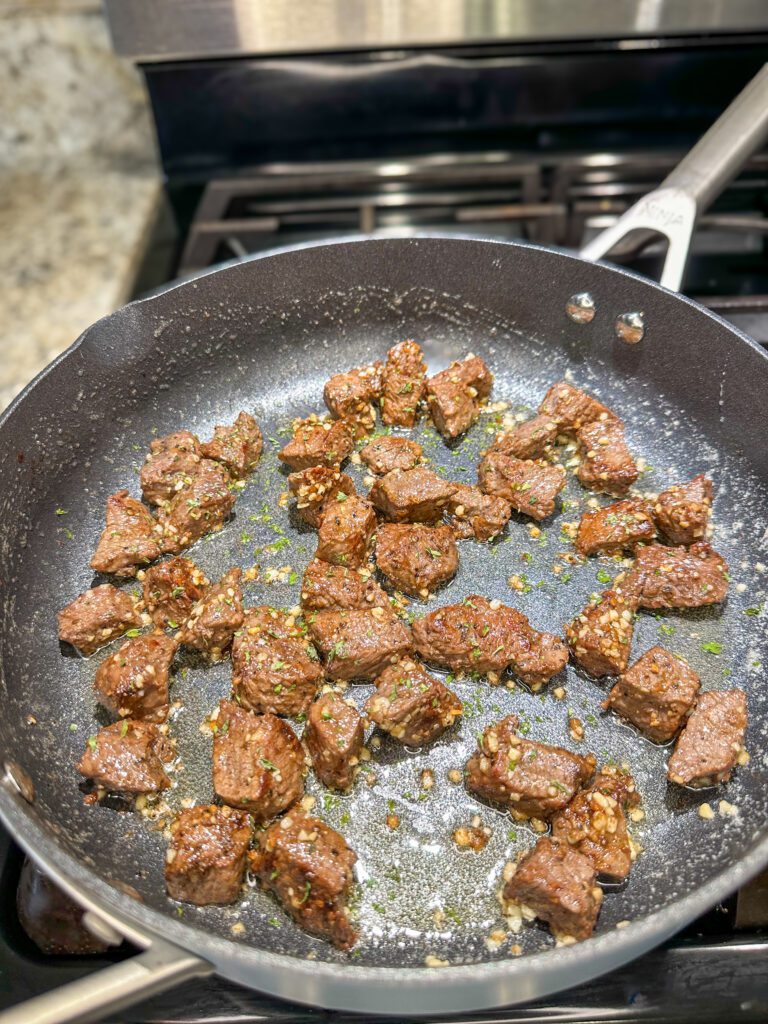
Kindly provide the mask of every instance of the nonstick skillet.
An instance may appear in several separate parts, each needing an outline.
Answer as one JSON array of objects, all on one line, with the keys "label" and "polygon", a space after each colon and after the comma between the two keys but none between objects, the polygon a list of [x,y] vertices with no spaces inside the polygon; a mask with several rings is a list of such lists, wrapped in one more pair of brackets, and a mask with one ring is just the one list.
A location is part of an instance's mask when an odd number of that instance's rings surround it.
[{"label": "nonstick skillet", "polygon": [[[757,872],[768,860],[766,633],[762,608],[768,559],[768,451],[761,426],[768,387],[768,358],[753,341],[696,304],[632,273],[545,248],[458,238],[403,238],[340,242],[271,254],[169,289],[100,320],[22,394],[0,420],[0,594],[2,623],[1,818],[25,850],[88,911],[92,926],[108,937],[126,936],[145,952],[0,1016],[0,1021],[29,1024],[95,1018],[195,975],[213,972],[276,996],[318,1006],[386,1014],[445,1014],[522,1002],[578,983],[629,960],[662,941]],[[565,700],[473,682],[456,682],[467,711],[460,732],[421,752],[383,744],[374,756],[375,785],[359,781],[351,796],[336,798],[310,780],[319,813],[344,833],[358,853],[360,941],[351,957],[303,934],[256,888],[232,908],[177,908],[163,894],[164,838],[151,821],[111,800],[85,807],[74,767],[87,737],[101,723],[89,686],[98,656],[85,662],[57,644],[56,611],[95,581],[88,567],[109,493],[136,482],[137,467],[152,436],[185,426],[203,436],[244,408],[254,410],[267,438],[265,455],[226,529],[192,553],[212,579],[231,564],[251,565],[258,547],[263,575],[246,590],[247,603],[296,604],[300,575],[314,548],[314,535],[298,530],[276,500],[286,485],[275,456],[292,417],[318,409],[328,374],[372,360],[404,336],[422,341],[432,372],[472,350],[484,357],[496,376],[494,396],[513,412],[535,408],[549,384],[566,375],[608,403],[625,419],[631,448],[647,460],[641,487],[651,491],[706,471],[715,480],[715,544],[730,562],[733,584],[725,607],[637,620],[633,658],[659,641],[689,659],[708,689],[738,684],[750,692],[749,761],[726,787],[696,793],[668,787],[663,773],[667,752],[599,713],[605,688],[568,667]],[[513,711],[530,724],[530,737],[571,746],[565,720],[574,713],[587,725],[582,751],[632,766],[647,814],[636,835],[643,849],[624,890],[607,894],[595,938],[558,949],[547,931],[530,925],[495,948],[488,935],[502,924],[495,895],[504,863],[536,840],[533,831],[476,802],[445,778],[449,769],[462,766],[485,724]],[[595,576],[615,567],[592,561],[558,578],[551,574],[564,512],[533,538],[520,520],[494,545],[462,544],[460,574],[438,600],[448,603],[477,591],[519,606],[538,627],[558,633],[602,583]],[[694,215],[766,135],[768,79],[764,70],[660,191],[624,221],[673,235],[664,282],[677,287]],[[228,664],[207,669],[181,663],[172,693],[184,705],[172,724],[185,767],[167,803],[211,800],[209,738],[199,731],[204,717],[230,689]],[[478,453],[496,428],[491,410],[458,446],[448,447],[421,430],[429,457],[453,478],[472,482]],[[492,830],[483,852],[458,852],[449,836],[476,814]],[[524,570],[530,581],[524,593],[510,590],[506,578]],[[428,765],[437,785],[421,800],[419,775]],[[283,570],[284,583],[264,583],[268,566]],[[384,820],[394,806],[402,824],[394,835]],[[704,800],[715,810],[711,821],[697,813]],[[349,688],[361,704],[371,687]],[[580,497],[572,482],[565,498]]]}]

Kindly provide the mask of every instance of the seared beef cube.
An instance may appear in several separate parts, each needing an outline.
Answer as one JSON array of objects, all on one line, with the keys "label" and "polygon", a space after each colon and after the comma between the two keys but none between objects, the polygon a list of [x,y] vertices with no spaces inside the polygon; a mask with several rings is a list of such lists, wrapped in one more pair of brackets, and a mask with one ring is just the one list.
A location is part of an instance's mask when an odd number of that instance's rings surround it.
[{"label": "seared beef cube", "polygon": [[90,563],[91,567],[98,572],[108,573],[129,578],[136,575],[137,567],[147,565],[160,555],[160,544],[155,530],[156,524],[150,513],[143,504],[129,495],[127,490],[121,490],[108,498],[106,508],[106,525]]},{"label": "seared beef cube", "polygon": [[283,907],[300,927],[327,940],[340,949],[350,949],[357,939],[357,932],[350,920],[347,906],[354,882],[353,870],[357,857],[340,834],[320,820],[295,809],[259,836],[259,848],[251,857],[251,869],[260,880],[263,887],[274,892]]},{"label": "seared beef cube", "polygon": [[447,509],[450,520],[450,524],[455,536],[460,539],[474,538],[480,541],[487,541],[501,533],[509,520],[511,513],[511,505],[503,498],[485,494],[477,487],[466,485],[456,485],[454,492],[449,500]]},{"label": "seared beef cube", "polygon": [[418,747],[432,742],[461,718],[463,711],[462,701],[439,680],[432,677],[417,663],[409,659],[404,659],[395,665],[389,666],[376,680],[376,690],[366,702],[365,709],[368,718],[399,742],[410,747]]},{"label": "seared beef cube", "polygon": [[647,652],[628,670],[622,674],[603,704],[605,710],[611,709],[631,723],[654,742],[665,743],[677,734],[694,705],[700,688],[699,677],[684,660],[671,654],[658,645]]},{"label": "seared beef cube", "polygon": [[90,655],[130,629],[141,625],[141,618],[130,595],[119,590],[110,584],[104,584],[84,592],[58,613],[58,633],[60,641],[72,644],[85,655]]},{"label": "seared beef cube", "polygon": [[407,340],[396,345],[389,350],[382,377],[381,412],[383,421],[386,425],[406,427],[414,427],[418,416],[419,405],[424,396],[426,387],[426,366],[420,346],[412,340]]},{"label": "seared beef cube", "polygon": [[624,586],[604,591],[599,599],[587,605],[566,629],[566,637],[574,660],[588,673],[596,677],[621,674],[628,666],[638,599]]},{"label": "seared beef cube", "polygon": [[307,567],[302,584],[301,603],[304,611],[329,609],[389,607],[390,599],[386,593],[375,580],[371,569],[364,567],[353,569],[334,565],[315,559]]},{"label": "seared beef cube", "polygon": [[578,479],[586,487],[593,490],[619,495],[624,495],[639,476],[639,470],[626,444],[623,424],[618,419],[597,420],[580,428],[577,435],[582,447],[582,460],[577,472]]},{"label": "seared beef cube", "polygon": [[681,547],[672,548],[656,544],[639,549],[634,568],[624,581],[624,589],[637,594],[640,608],[656,609],[695,608],[722,602],[728,594],[728,564],[708,543],[697,542],[689,548]]},{"label": "seared beef cube", "polygon": [[202,454],[200,441],[195,434],[187,430],[183,429],[164,436],[153,439],[150,443],[150,454],[157,454],[167,451],[178,451],[200,455]]},{"label": "seared beef cube", "polygon": [[251,813],[256,820],[264,821],[283,811],[303,795],[304,754],[300,742],[288,724],[271,714],[257,715],[232,701],[222,699],[214,722],[213,759],[213,783],[216,794],[223,802]]},{"label": "seared beef cube", "polygon": [[366,561],[369,545],[376,528],[376,517],[370,502],[355,495],[349,496],[340,492],[335,496],[330,498],[325,504],[319,526],[316,558],[329,563],[350,567],[358,567]]},{"label": "seared beef cube", "polygon": [[394,587],[408,594],[424,598],[454,577],[458,567],[458,553],[452,531],[447,525],[433,527],[420,524],[384,524],[378,528],[376,547],[376,564]]},{"label": "seared beef cube", "polygon": [[306,632],[305,628],[296,621],[296,617],[290,613],[267,605],[248,608],[245,612],[243,627],[236,635],[236,638],[246,633],[252,636],[260,635],[272,638],[302,638]]},{"label": "seared beef cube", "polygon": [[516,674],[535,693],[565,668],[568,660],[568,648],[561,638],[543,631],[539,631],[532,627],[526,616],[512,608],[504,610],[509,622],[509,635],[507,643],[509,658],[508,668]]},{"label": "seared beef cube", "polygon": [[568,937],[580,940],[588,938],[595,928],[603,896],[602,890],[595,884],[596,874],[591,861],[564,842],[544,837],[520,859],[512,876],[504,887],[503,897],[528,907],[542,920],[546,922],[557,937]]},{"label": "seared beef cube", "polygon": [[322,671],[316,651],[301,634],[299,627],[283,626],[290,620],[282,613],[275,613],[274,619],[265,608],[247,610],[243,626],[236,634],[232,645],[233,690],[244,706],[258,712],[294,716],[304,713],[314,698],[322,678]]},{"label": "seared beef cube", "polygon": [[412,645],[410,630],[388,608],[329,610],[309,613],[307,623],[310,634],[324,661],[326,675],[333,680],[369,680],[375,678],[389,665],[410,652]]},{"label": "seared beef cube", "polygon": [[325,404],[335,419],[345,420],[352,430],[356,439],[360,439],[373,430],[375,425],[375,410],[373,403],[380,391],[380,363],[333,375],[325,384],[323,394]]},{"label": "seared beef cube", "polygon": [[296,499],[296,509],[300,517],[310,526],[315,529],[319,527],[326,505],[330,501],[337,499],[339,495],[355,495],[356,491],[354,483],[351,478],[336,467],[322,466],[312,466],[306,469],[292,473],[288,477],[289,489]]},{"label": "seared beef cube", "polygon": [[248,848],[253,831],[246,814],[228,807],[210,805],[193,807],[181,811],[171,825],[171,837],[166,859],[165,872],[167,893],[171,899],[196,905],[223,904],[233,903],[239,897],[246,868]]},{"label": "seared beef cube", "polygon": [[182,490],[165,506],[158,511],[158,521],[162,535],[162,547],[165,552],[177,553],[193,544],[203,536],[221,529],[231,512],[236,498],[229,488],[229,474],[219,463],[204,459],[200,463],[191,483]]},{"label": "seared beef cube", "polygon": [[86,749],[77,766],[78,771],[98,787],[114,792],[138,794],[155,792],[168,788],[170,783],[163,766],[174,758],[173,751],[169,742],[153,722],[125,720],[100,729],[96,735],[89,738]]},{"label": "seared beef cube", "polygon": [[319,779],[328,787],[341,790],[348,789],[352,783],[364,741],[363,721],[354,703],[345,701],[338,693],[329,692],[322,695],[310,707],[303,739],[311,758],[314,769]]},{"label": "seared beef cube", "polygon": [[182,557],[174,557],[145,571],[143,582],[143,599],[147,609],[157,627],[176,629],[188,619],[194,606],[199,602],[210,581],[193,561]]},{"label": "seared beef cube", "polygon": [[480,401],[490,394],[493,378],[484,361],[478,357],[471,356],[461,361],[456,361],[447,368],[429,379],[427,383],[427,399],[433,422],[440,433],[445,437],[454,438],[465,432],[478,417],[480,410]]},{"label": "seared beef cube", "polygon": [[320,420],[315,417],[311,417],[306,420],[298,422],[295,426],[293,439],[278,453],[278,458],[292,470],[297,471],[320,465],[338,467],[354,450],[354,433],[351,425],[342,420]]},{"label": "seared beef cube", "polygon": [[101,663],[96,673],[94,687],[98,701],[113,714],[122,718],[162,721],[167,717],[169,697],[169,671],[176,649],[176,641],[163,634],[142,635],[127,641],[112,655]]},{"label": "seared beef cube", "polygon": [[713,493],[711,481],[701,473],[686,484],[673,486],[660,493],[653,504],[654,515],[658,529],[671,543],[678,545],[689,545],[704,538],[707,529],[712,503]]},{"label": "seared beef cube", "polygon": [[678,739],[673,753],[669,760],[667,773],[669,780],[678,784],[696,788],[711,786],[727,781],[744,750],[743,743],[747,720],[747,695],[741,688],[721,691],[708,691],[701,694],[695,707]]},{"label": "seared beef cube", "polygon": [[633,550],[638,544],[651,542],[656,536],[651,504],[643,499],[627,499],[592,511],[585,512],[581,519],[575,543],[575,547],[580,554],[587,556],[599,553],[616,553],[627,550]]},{"label": "seared beef cube", "polygon": [[615,882],[624,880],[630,873],[633,856],[626,823],[625,808],[639,805],[640,799],[631,776],[608,767],[600,772],[589,787],[576,794],[571,802],[552,820],[552,838],[568,844],[590,860],[598,875]]},{"label": "seared beef cube", "polygon": [[359,453],[362,460],[375,475],[384,475],[395,470],[409,470],[415,467],[420,461],[422,454],[422,447],[416,442],[404,437],[381,436],[368,443]]},{"label": "seared beef cube", "polygon": [[551,387],[539,407],[539,413],[551,419],[561,431],[567,434],[574,434],[583,426],[600,420],[605,421],[617,419],[612,411],[589,394],[563,380]]},{"label": "seared beef cube", "polygon": [[230,644],[234,634],[242,625],[244,618],[241,585],[242,570],[236,567],[229,570],[217,584],[209,586],[201,599],[193,608],[191,614],[177,638],[179,642],[198,650],[205,652],[215,661],[221,659],[223,653]]},{"label": "seared beef cube", "polygon": [[486,454],[502,454],[522,460],[540,458],[550,449],[558,434],[558,425],[550,416],[539,414],[509,431],[498,434]]},{"label": "seared beef cube", "polygon": [[370,492],[369,497],[374,506],[389,520],[395,522],[425,522],[430,523],[439,521],[457,485],[443,479],[431,470],[421,466],[409,470],[395,470],[375,482]]},{"label": "seared beef cube", "polygon": [[217,425],[214,429],[214,436],[212,440],[202,445],[202,455],[206,458],[222,463],[229,472],[232,478],[238,480],[245,477],[254,470],[262,453],[263,441],[261,432],[253,416],[245,411],[239,413],[232,427]]},{"label": "seared beef cube", "polygon": [[199,469],[201,458],[201,446],[196,436],[188,431],[183,430],[152,441],[150,445],[150,452],[140,472],[140,484],[144,498],[149,504],[160,505],[169,501],[181,490],[188,486]]},{"label": "seared beef cube", "polygon": [[480,488],[488,494],[503,498],[511,504],[512,508],[537,520],[543,520],[555,511],[555,499],[566,483],[566,475],[562,467],[529,460],[522,460],[502,454],[488,454],[482,460],[478,468],[478,480]]}]

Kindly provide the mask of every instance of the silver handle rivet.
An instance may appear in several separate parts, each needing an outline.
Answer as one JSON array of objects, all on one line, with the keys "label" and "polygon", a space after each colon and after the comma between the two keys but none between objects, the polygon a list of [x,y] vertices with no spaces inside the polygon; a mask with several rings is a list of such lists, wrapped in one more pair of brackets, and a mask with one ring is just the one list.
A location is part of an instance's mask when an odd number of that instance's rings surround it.
[{"label": "silver handle rivet", "polygon": [[566,314],[573,322],[581,324],[589,323],[594,319],[596,312],[596,305],[593,296],[587,292],[583,292],[572,295],[566,304]]},{"label": "silver handle rivet", "polygon": [[31,804],[35,802],[35,792],[34,785],[28,773],[16,761],[4,761],[4,766],[5,780],[6,784],[22,796],[24,800]]},{"label": "silver handle rivet", "polygon": [[625,343],[633,345],[638,343],[643,339],[645,331],[644,315],[639,312],[629,312],[620,315],[617,319],[615,325],[615,332],[617,337]]}]

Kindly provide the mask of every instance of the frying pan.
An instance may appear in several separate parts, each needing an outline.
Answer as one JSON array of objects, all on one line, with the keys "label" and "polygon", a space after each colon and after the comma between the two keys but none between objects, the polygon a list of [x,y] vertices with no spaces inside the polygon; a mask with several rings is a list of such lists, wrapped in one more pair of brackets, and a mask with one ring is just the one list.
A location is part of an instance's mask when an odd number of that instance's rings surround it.
[{"label": "frying pan", "polygon": [[[0,421],[2,683],[0,816],[20,845],[85,909],[92,927],[112,941],[124,936],[145,950],[136,957],[0,1016],[5,1024],[93,1019],[193,976],[213,972],[273,995],[329,1008],[408,1016],[477,1010],[541,997],[607,971],[658,944],[753,875],[768,861],[767,692],[762,680],[768,647],[761,608],[768,514],[768,454],[759,413],[768,393],[768,358],[748,337],[669,288],[679,285],[694,217],[765,136],[768,123],[768,74],[765,69],[664,185],[586,252],[595,259],[631,229],[666,232],[671,240],[662,287],[624,270],[536,246],[439,237],[349,241],[279,252],[177,286],[120,310],[91,327],[18,398]],[[376,777],[337,798],[309,779],[318,810],[358,850],[360,943],[349,957],[293,927],[271,898],[255,888],[234,907],[175,907],[163,894],[163,829],[113,798],[84,807],[74,767],[87,736],[102,723],[90,690],[95,663],[58,646],[55,612],[94,581],[88,566],[108,495],[131,481],[151,437],[185,426],[203,436],[243,408],[253,409],[265,431],[266,455],[236,505],[235,521],[192,553],[212,579],[230,565],[261,562],[262,574],[247,590],[247,602],[292,606],[315,541],[277,503],[286,483],[275,456],[292,417],[317,409],[328,374],[372,360],[403,336],[423,341],[431,373],[471,350],[485,357],[496,377],[494,394],[514,415],[535,408],[549,384],[567,374],[625,417],[630,445],[648,463],[640,487],[652,491],[705,471],[715,480],[715,543],[730,562],[734,584],[725,607],[638,618],[632,657],[659,642],[688,658],[708,688],[736,684],[750,691],[749,762],[727,786],[697,794],[666,785],[666,749],[649,743],[598,709],[606,688],[569,667],[562,681],[567,699],[468,681],[455,682],[467,710],[460,730],[426,750],[410,751],[384,740],[367,767]],[[447,779],[448,769],[462,766],[483,726],[513,711],[529,724],[529,735],[632,766],[647,817],[635,832],[642,851],[624,890],[607,893],[596,936],[583,943],[558,949],[546,929],[529,925],[497,946],[487,938],[502,923],[495,895],[505,861],[535,842],[535,833],[473,799]],[[476,591],[514,603],[540,628],[559,632],[617,565],[592,561],[555,576],[561,522],[577,518],[588,496],[571,481],[566,498],[577,503],[533,537],[520,519],[494,544],[463,543],[459,575],[437,600],[450,603]],[[175,672],[173,696],[183,704],[172,724],[184,765],[160,822],[185,800],[211,800],[209,741],[199,725],[231,685],[227,664],[206,669],[189,660]],[[472,481],[478,454],[496,427],[491,409],[458,445],[446,446],[423,424],[419,433],[431,460],[452,478]],[[492,833],[483,852],[460,852],[449,837],[476,814]],[[585,722],[585,743],[573,745],[565,727],[570,713]],[[384,821],[393,806],[402,822],[395,836]],[[419,789],[424,767],[434,769],[434,789]],[[507,577],[526,573],[523,591],[510,590]],[[362,704],[371,686],[351,686],[350,694]],[[709,821],[697,811],[704,800],[715,810]]]}]

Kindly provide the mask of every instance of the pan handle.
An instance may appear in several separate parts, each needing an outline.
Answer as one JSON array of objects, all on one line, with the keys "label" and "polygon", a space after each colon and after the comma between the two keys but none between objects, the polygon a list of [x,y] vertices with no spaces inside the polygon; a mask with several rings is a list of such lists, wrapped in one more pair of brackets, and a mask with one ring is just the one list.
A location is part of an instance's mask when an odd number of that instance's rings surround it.
[{"label": "pan handle", "polygon": [[[599,260],[611,252],[633,251],[658,234],[665,235],[669,243],[660,282],[665,287],[678,292],[682,283],[691,237],[697,216],[708,207],[768,136],[768,63],[762,68],[680,163],[667,177],[659,188],[644,197],[622,215],[616,223],[589,242],[579,254],[588,260]],[[632,244],[618,245],[632,233]]]}]

